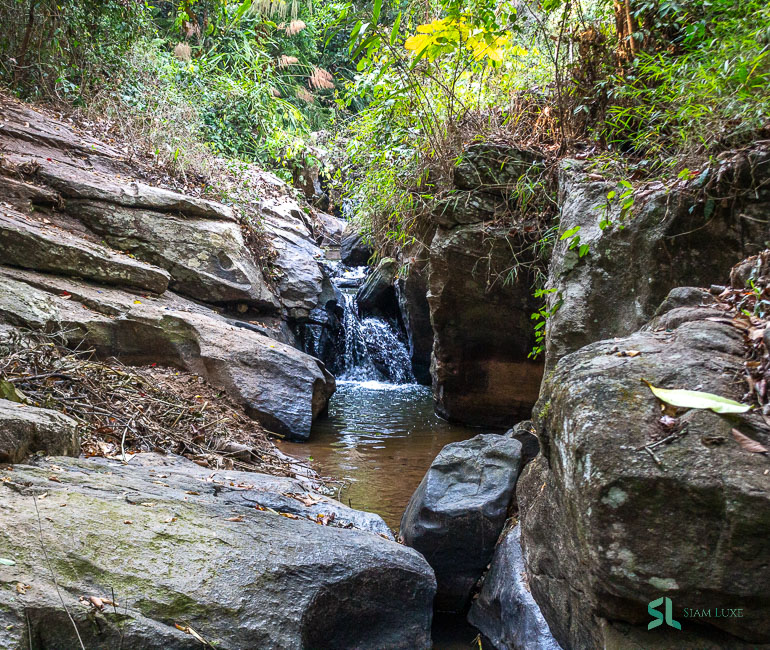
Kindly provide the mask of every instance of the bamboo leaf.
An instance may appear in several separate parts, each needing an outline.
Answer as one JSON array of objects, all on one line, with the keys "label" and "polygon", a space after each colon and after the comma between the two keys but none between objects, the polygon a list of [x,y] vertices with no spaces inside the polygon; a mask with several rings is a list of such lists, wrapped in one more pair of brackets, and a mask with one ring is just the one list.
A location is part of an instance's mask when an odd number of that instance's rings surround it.
[{"label": "bamboo leaf", "polygon": [[397,39],[399,31],[401,20],[402,14],[400,11],[393,24],[390,35],[390,46],[394,45]]},{"label": "bamboo leaf", "polygon": [[750,410],[752,406],[743,404],[715,394],[705,392],[679,389],[664,389],[653,386],[650,382],[642,379],[656,397],[667,404],[681,408],[707,409],[719,414],[744,413]]},{"label": "bamboo leaf", "polygon": [[373,7],[372,21],[373,25],[377,23],[381,12],[382,0],[375,0]]}]

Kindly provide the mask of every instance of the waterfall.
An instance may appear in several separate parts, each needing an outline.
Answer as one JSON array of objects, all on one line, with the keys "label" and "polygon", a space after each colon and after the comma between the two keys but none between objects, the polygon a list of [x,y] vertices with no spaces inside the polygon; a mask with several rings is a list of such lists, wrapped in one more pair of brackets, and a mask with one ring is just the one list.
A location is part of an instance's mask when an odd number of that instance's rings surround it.
[{"label": "waterfall", "polygon": [[343,324],[345,341],[344,354],[344,371],[338,379],[357,381],[387,381],[398,384],[414,383],[409,354],[405,345],[398,333],[397,325],[381,318],[369,317],[360,319],[354,293],[344,293],[344,311]]}]

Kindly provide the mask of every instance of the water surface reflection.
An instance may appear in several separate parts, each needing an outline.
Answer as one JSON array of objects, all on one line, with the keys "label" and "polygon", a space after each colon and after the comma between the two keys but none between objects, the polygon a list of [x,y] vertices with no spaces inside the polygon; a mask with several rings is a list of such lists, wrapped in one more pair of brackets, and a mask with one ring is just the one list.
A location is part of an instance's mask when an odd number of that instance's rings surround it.
[{"label": "water surface reflection", "polygon": [[394,530],[398,529],[401,516],[410,498],[433,459],[446,444],[472,437],[483,430],[448,423],[435,415],[430,388],[414,384],[401,385],[372,381],[360,382],[337,380],[337,391],[330,401],[329,416],[318,420],[314,425],[310,441],[306,443],[280,443],[281,450],[301,459],[312,458],[311,464],[320,474],[345,479],[349,485],[340,493],[340,500],[355,508],[379,513]]}]

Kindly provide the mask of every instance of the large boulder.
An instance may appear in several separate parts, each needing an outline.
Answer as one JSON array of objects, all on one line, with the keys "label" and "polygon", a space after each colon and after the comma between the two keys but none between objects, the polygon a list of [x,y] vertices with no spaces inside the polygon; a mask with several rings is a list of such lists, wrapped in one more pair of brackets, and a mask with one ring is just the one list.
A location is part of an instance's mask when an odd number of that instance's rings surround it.
[{"label": "large boulder", "polygon": [[361,312],[386,316],[393,315],[398,309],[394,284],[399,268],[398,262],[392,258],[385,258],[380,261],[372,272],[367,277],[365,281],[356,294],[356,302]]},{"label": "large boulder", "polygon": [[59,330],[70,346],[91,346],[101,358],[113,356],[132,364],[158,364],[179,367],[204,377],[213,385],[224,390],[271,431],[294,438],[307,439],[312,422],[326,407],[334,388],[334,379],[319,361],[286,344],[250,329],[238,327],[209,308],[192,302],[170,292],[154,298],[115,289],[101,288],[76,280],[0,267],[0,322],[41,330]]},{"label": "large boulder", "polygon": [[306,216],[295,200],[285,197],[265,200],[261,207],[264,228],[269,235],[275,252],[275,257],[272,262],[279,275],[277,284],[282,303],[286,309],[289,317],[295,320],[306,320],[317,306],[323,287],[323,274],[318,261],[323,257],[323,252],[316,244],[306,223]]},{"label": "large boulder", "polygon": [[528,358],[535,344],[535,337],[531,315],[538,305],[533,297],[534,273],[524,224],[518,230],[474,224],[448,230],[439,228],[431,244],[427,297],[434,334],[432,365],[433,389],[437,412],[446,419],[478,425],[506,427],[528,417],[537,397],[542,375],[542,363]]},{"label": "large boulder", "polygon": [[[560,172],[559,191],[561,207],[560,235],[579,227],[580,245],[588,245],[588,254],[581,257],[571,238],[557,241],[553,252],[548,281],[548,308],[557,310],[548,320],[547,335],[546,370],[550,370],[562,356],[601,339],[630,334],[647,322],[670,290],[678,286],[707,286],[723,283],[733,265],[764,247],[769,231],[762,215],[770,209],[770,146],[757,146],[745,158],[724,160],[719,168],[709,170],[708,178],[714,180],[712,188],[702,197],[698,179],[671,187],[656,182],[637,189],[627,198],[633,199],[633,208],[626,218],[621,217],[623,200],[617,199],[626,188],[597,177],[586,169],[586,163],[570,160],[563,162]],[[722,200],[709,198],[716,194],[735,198]],[[610,201],[607,197],[613,191],[616,196]],[[607,308],[607,300],[612,300],[612,309]]]},{"label": "large boulder", "polygon": [[[127,464],[99,459],[46,458],[34,466],[17,465],[3,480],[0,521],[0,585],[0,648],[24,650],[30,647],[64,650],[79,647],[75,627],[87,649],[100,650],[111,648],[189,650],[202,647],[200,639],[221,650],[329,648],[430,649],[431,606],[436,584],[431,569],[418,553],[371,532],[349,527],[351,509],[329,502],[326,514],[303,513],[304,503],[318,500],[295,481],[242,472],[201,470],[140,455]],[[272,507],[293,500],[294,506]]]},{"label": "large boulder", "polygon": [[482,588],[478,597],[473,603],[468,616],[469,622],[480,631],[495,648],[501,650],[562,650],[555,640],[527,584],[525,564],[520,539],[520,526],[516,526],[502,535],[494,553],[489,572],[485,576]]},{"label": "large boulder", "polygon": [[264,312],[275,312],[279,306],[278,299],[267,284],[251,252],[246,245],[239,225],[231,221],[188,217],[182,213],[170,214],[94,201],[68,201],[67,210],[116,249],[129,251],[141,259],[166,269],[172,277],[170,288],[178,293],[210,303],[243,303]]},{"label": "large boulder", "polygon": [[[111,285],[120,285],[162,294],[168,287],[170,276],[166,271],[113,251],[103,246],[87,241],[59,228],[28,217],[24,214],[9,207],[4,209],[5,214],[0,214],[0,255],[4,264],[67,275],[71,275]],[[0,186],[5,181],[0,176]]]},{"label": "large boulder", "polygon": [[340,258],[343,263],[348,266],[363,266],[367,264],[373,253],[371,246],[366,242],[363,234],[355,230],[348,228],[341,238]]},{"label": "large boulder", "polygon": [[434,569],[438,585],[435,606],[440,611],[461,612],[468,602],[473,588],[490,560],[497,540],[504,525],[521,467],[521,446],[518,441],[495,434],[481,434],[469,440],[446,445],[433,462],[411,499],[401,521],[400,533],[405,544],[419,551]]},{"label": "large boulder", "polygon": [[47,455],[66,455],[77,456],[80,452],[80,440],[76,421],[66,415],[47,409],[40,408],[0,398],[0,463],[18,463],[37,451]]},{"label": "large boulder", "polygon": [[508,204],[500,196],[477,190],[462,191],[454,190],[452,193],[436,202],[432,209],[433,218],[438,225],[447,228],[492,220],[508,212]]},{"label": "large boulder", "polygon": [[505,195],[514,187],[519,178],[527,173],[537,162],[539,157],[536,153],[507,145],[488,142],[471,144],[467,147],[453,172],[455,186],[465,190],[478,190]]},{"label": "large boulder", "polygon": [[[660,404],[640,378],[658,387],[701,390],[740,401],[747,388],[741,379],[745,363],[744,334],[717,309],[681,306],[657,317],[661,330],[639,332],[627,337],[594,343],[562,358],[546,379],[534,415],[543,453],[526,467],[517,489],[529,584],[556,639],[565,647],[668,647],[660,637],[679,633],[668,628],[648,634],[648,604],[660,598],[671,598],[674,619],[681,624],[687,646],[735,648],[770,642],[770,567],[766,560],[770,526],[770,474],[765,456],[745,449],[733,436],[733,429],[770,448],[770,429],[757,411],[739,416],[722,416],[707,410],[692,409],[662,419]],[[741,618],[720,615],[730,609],[741,609]],[[711,612],[693,620],[694,610]]]}]

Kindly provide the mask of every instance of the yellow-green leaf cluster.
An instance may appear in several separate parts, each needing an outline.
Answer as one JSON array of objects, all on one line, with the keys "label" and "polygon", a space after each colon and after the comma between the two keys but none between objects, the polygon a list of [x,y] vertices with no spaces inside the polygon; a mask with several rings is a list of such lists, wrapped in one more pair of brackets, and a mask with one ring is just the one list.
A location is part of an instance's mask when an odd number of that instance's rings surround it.
[{"label": "yellow-green leaf cluster", "polygon": [[405,48],[420,58],[424,57],[432,61],[444,54],[455,51],[459,46],[469,49],[475,61],[480,61],[486,58],[496,63],[502,61],[506,52],[519,57],[528,53],[523,48],[511,45],[511,32],[492,32],[475,26],[466,16],[458,18],[443,18],[418,26],[416,34],[406,39]]}]

